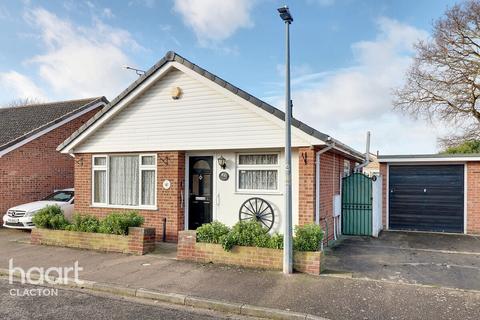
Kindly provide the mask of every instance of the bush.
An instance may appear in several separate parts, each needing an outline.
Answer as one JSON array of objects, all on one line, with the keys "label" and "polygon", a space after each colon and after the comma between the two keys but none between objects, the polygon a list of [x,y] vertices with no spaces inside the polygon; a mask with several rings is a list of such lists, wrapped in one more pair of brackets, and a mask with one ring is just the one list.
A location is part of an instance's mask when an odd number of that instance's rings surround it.
[{"label": "bush", "polygon": [[284,239],[283,235],[278,233],[274,233],[271,237],[270,239],[269,248],[278,249],[283,249],[283,245]]},{"label": "bush", "polygon": [[294,249],[298,251],[319,251],[321,242],[323,238],[323,232],[320,226],[315,224],[310,224],[302,226],[295,226]]},{"label": "bush", "polygon": [[139,227],[144,223],[144,218],[135,211],[131,211],[123,213],[112,213],[108,215],[102,220],[99,220],[96,216],[75,214],[71,225],[65,218],[63,212],[59,206],[56,205],[52,206],[48,206],[40,210],[32,219],[35,225],[40,228],[53,229],[93,233],[97,232],[120,235],[128,235],[128,227]]},{"label": "bush", "polygon": [[215,221],[211,223],[204,224],[197,229],[197,241],[201,242],[212,243],[216,244],[221,243],[221,239],[225,236],[230,232],[230,228],[228,228],[225,224]]},{"label": "bush", "polygon": [[91,233],[98,232],[98,231],[100,224],[100,222],[98,218],[94,216],[89,215],[85,215],[75,214],[73,217],[72,224],[68,225],[65,229],[70,231],[85,232],[93,232]]},{"label": "bush", "polygon": [[135,211],[131,211],[123,213],[112,213],[108,215],[102,220],[101,220],[98,228],[98,232],[103,233],[113,234],[120,235],[128,235],[128,227],[140,227],[144,222],[144,218]]},{"label": "bush", "polygon": [[[217,243],[221,244],[226,251],[230,251],[235,246],[251,246],[278,249],[283,249],[283,244],[284,238],[282,234],[276,233],[270,235],[267,230],[263,228],[261,224],[253,220],[248,221],[241,221],[235,224],[231,230],[225,225],[217,221],[203,225],[197,229],[197,242]],[[301,226],[295,226],[295,236],[293,240],[294,250],[301,251],[318,251],[320,248],[320,244],[323,238],[323,232],[320,226],[312,224]]]},{"label": "bush", "polygon": [[253,220],[247,221],[241,221],[234,225],[230,233],[232,238],[235,239],[235,245],[246,246],[258,246],[263,245],[264,247],[266,243],[268,243],[267,237],[269,236],[266,229],[265,229],[257,222]]},{"label": "bush", "polygon": [[268,234],[267,230],[262,227],[259,223],[253,220],[248,221],[241,221],[234,225],[231,231],[223,237],[221,238],[221,242],[222,246],[226,251],[230,251],[235,245],[244,246],[252,246],[270,248],[277,246],[276,240],[275,238],[275,242],[272,242],[272,237]]},{"label": "bush", "polygon": [[197,241],[199,242],[214,243],[221,244],[226,251],[230,251],[235,245],[242,246],[251,246],[268,248],[279,249],[283,249],[283,235],[277,233],[270,235],[267,230],[263,228],[261,224],[253,220],[248,221],[241,221],[234,225],[232,229],[217,221],[203,225],[197,229]]},{"label": "bush", "polygon": [[65,217],[63,212],[61,208],[57,205],[50,205],[41,209],[33,216],[32,221],[36,227],[41,228],[51,229],[58,230],[63,230],[69,224]]}]

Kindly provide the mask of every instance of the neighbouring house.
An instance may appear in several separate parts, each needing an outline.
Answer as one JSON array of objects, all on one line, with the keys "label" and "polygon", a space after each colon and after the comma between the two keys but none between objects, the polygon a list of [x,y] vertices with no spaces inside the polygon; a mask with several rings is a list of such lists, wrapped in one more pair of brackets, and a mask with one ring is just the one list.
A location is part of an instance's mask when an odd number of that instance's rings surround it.
[{"label": "neighbouring house", "polygon": [[8,108],[0,108],[0,212],[4,213],[9,208],[16,205],[41,199],[57,189],[72,187],[74,175],[74,158],[67,154],[62,154],[56,151],[56,147],[109,102],[104,97],[87,99],[55,102]]},{"label": "neighbouring house", "polygon": [[[238,221],[255,217],[272,231],[283,233],[284,217],[284,113],[187,60],[174,52],[169,53],[57,148],[64,154],[74,154],[75,160],[76,212],[101,216],[117,210],[138,210],[145,218],[145,226],[156,228],[157,240],[177,241],[179,230],[195,229],[202,224],[216,220],[232,225]],[[293,224],[319,223],[328,231],[327,238],[333,239],[333,196],[339,194],[342,177],[352,171],[355,163],[362,161],[362,154],[327,135],[318,131],[295,119],[292,130],[293,162]]]},{"label": "neighbouring house", "polygon": [[441,232],[457,233],[480,234],[480,154],[429,154],[425,155],[389,155],[379,156],[380,170],[383,180],[383,225],[385,230],[407,230]]}]

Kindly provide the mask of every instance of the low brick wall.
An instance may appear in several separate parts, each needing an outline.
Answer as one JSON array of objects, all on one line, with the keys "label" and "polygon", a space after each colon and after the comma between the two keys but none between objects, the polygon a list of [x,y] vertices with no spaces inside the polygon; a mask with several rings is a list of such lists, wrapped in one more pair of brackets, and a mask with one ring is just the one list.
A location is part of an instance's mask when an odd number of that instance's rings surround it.
[{"label": "low brick wall", "polygon": [[[206,243],[196,243],[196,231],[179,231],[177,250],[177,259],[182,260],[186,260],[204,263],[216,263],[243,266],[245,267],[275,270],[281,270],[283,265],[283,250],[265,248],[253,247],[234,246],[230,252],[225,251],[221,245]],[[305,273],[318,275],[321,271],[322,252],[294,252],[293,263],[294,270]]]},{"label": "low brick wall", "polygon": [[144,228],[136,227],[134,228],[129,228],[129,233],[127,236],[108,234],[96,233],[78,232],[59,230],[40,229],[38,228],[32,229],[31,236],[31,244],[58,246],[94,250],[110,252],[116,252],[140,255],[153,251],[155,248],[155,228]]}]

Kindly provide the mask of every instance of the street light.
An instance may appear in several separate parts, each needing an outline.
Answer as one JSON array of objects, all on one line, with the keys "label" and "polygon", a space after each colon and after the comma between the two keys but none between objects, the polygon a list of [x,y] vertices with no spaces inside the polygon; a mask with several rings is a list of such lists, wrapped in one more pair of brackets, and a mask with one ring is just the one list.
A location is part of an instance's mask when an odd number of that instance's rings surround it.
[{"label": "street light", "polygon": [[292,189],[291,166],[291,128],[292,108],[292,104],[290,92],[290,50],[289,27],[293,20],[288,7],[285,6],[278,9],[280,17],[285,23],[286,41],[286,79],[285,116],[285,226],[284,239],[283,262],[283,273],[291,275],[293,262],[292,261],[293,254],[292,247]]}]

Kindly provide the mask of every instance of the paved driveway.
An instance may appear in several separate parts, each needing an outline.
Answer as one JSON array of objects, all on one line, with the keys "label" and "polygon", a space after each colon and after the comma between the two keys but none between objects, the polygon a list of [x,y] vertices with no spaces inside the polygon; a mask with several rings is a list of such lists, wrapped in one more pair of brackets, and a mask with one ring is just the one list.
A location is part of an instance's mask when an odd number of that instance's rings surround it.
[{"label": "paved driveway", "polygon": [[329,270],[341,271],[352,274],[352,277],[364,277],[374,279],[417,284],[423,284],[455,288],[480,290],[480,237],[460,235],[398,232],[383,232],[378,239],[367,237],[347,237],[339,244],[327,250],[326,267]]}]

